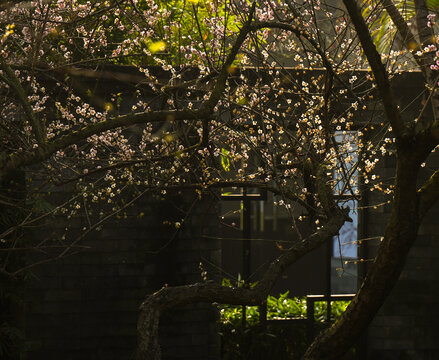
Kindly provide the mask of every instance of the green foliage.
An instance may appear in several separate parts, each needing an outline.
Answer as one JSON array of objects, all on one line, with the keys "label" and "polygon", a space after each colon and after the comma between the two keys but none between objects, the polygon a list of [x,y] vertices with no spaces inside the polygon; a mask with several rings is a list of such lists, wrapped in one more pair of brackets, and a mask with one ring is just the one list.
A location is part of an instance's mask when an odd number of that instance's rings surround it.
[{"label": "green foliage", "polygon": [[[289,290],[277,298],[273,296],[268,296],[267,301],[267,320],[306,318],[307,312],[306,297],[289,297]],[[228,305],[222,305],[220,309],[221,315],[221,322],[225,324],[231,324],[235,327],[242,323],[242,309],[240,306]],[[327,301],[316,301],[314,311],[315,321],[323,323],[326,319]],[[349,301],[336,301],[331,303],[331,308],[332,320],[339,318],[349,304]],[[259,320],[259,307],[255,306],[248,306],[246,309],[246,320],[249,325],[256,324]]]},{"label": "green foliage", "polygon": [[[396,29],[388,13],[384,9],[377,14],[376,8],[378,4],[374,1],[370,0],[363,0],[363,16],[369,19],[370,23],[371,33],[378,51],[381,53],[385,53],[392,47],[396,33]],[[398,0],[393,3],[407,22],[409,20],[415,16],[415,9],[413,0],[405,1]]]},{"label": "green foliage", "polygon": [[[268,321],[267,328],[263,329],[260,324],[260,317],[259,306],[246,306],[246,327],[242,328],[242,306],[220,305],[220,334],[222,338],[222,359],[264,359],[271,358],[279,360],[286,359],[300,359],[307,347],[306,330],[306,297],[300,297],[290,298],[288,291],[277,298],[273,296],[267,297],[267,320],[279,320],[277,321]],[[323,301],[315,302],[315,327],[316,331],[322,330],[327,326],[326,319],[327,302]],[[331,321],[338,319],[345,310],[350,301],[331,302]]]},{"label": "green foliage", "polygon": [[[193,65],[202,63],[209,65],[205,58],[208,54],[219,62],[224,54],[219,53],[227,49],[216,47],[218,38],[212,30],[211,18],[222,18],[225,31],[224,37],[229,36],[235,32],[239,31],[240,19],[230,12],[227,2],[213,2],[209,0],[158,0],[154,2],[155,10],[150,7],[151,3],[146,1],[139,1],[134,9],[130,4],[125,5],[125,11],[132,12],[133,17],[142,14],[154,12],[156,16],[156,24],[148,24],[150,31],[146,32],[146,36],[141,32],[142,41],[135,41],[139,34],[139,29],[136,23],[130,18],[108,12],[107,20],[99,26],[106,34],[111,44],[114,44],[114,49],[124,42],[132,42],[131,50],[122,57],[115,57],[113,61],[115,64],[161,65],[163,61],[174,65]],[[184,49],[195,48],[197,54],[186,58]],[[145,17],[140,15],[136,22],[142,23]],[[123,30],[114,25],[116,21],[123,25]],[[203,57],[201,53],[206,53]]]},{"label": "green foliage", "polygon": [[223,148],[221,150],[221,164],[223,168],[226,172],[230,171],[230,164],[229,155],[229,151]]},{"label": "green foliage", "polygon": [[[363,16],[367,19],[369,19],[372,35],[377,49],[380,53],[384,53],[391,49],[397,32],[395,27],[388,13],[383,9],[377,13],[377,4],[380,3],[373,0],[363,0],[362,6],[363,10]],[[406,22],[414,21],[414,18],[416,14],[415,5],[413,0],[396,0],[394,3],[399,12]],[[439,6],[439,0],[427,0],[427,6],[434,13]]]}]

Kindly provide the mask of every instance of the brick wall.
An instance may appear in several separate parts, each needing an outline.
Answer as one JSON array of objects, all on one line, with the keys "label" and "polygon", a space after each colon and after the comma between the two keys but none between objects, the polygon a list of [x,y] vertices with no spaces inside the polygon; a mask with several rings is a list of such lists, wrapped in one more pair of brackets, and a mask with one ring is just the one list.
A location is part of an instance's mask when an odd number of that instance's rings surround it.
[{"label": "brick wall", "polygon": [[[432,360],[438,358],[439,346],[437,339],[439,318],[439,208],[436,204],[429,212],[420,229],[418,238],[410,251],[406,264],[395,287],[391,291],[389,296],[379,311],[368,330],[367,358],[385,360]],[[364,215],[363,231],[365,237],[371,237],[383,234],[385,223],[390,211],[390,205],[368,208]],[[408,74],[406,80],[402,77],[396,80],[397,96],[402,107],[411,103],[410,99],[420,94],[423,90],[417,83],[416,74]],[[379,171],[381,176],[391,183],[395,167],[395,158],[387,157],[381,163]],[[428,160],[420,175],[420,179],[426,179],[434,170],[439,168],[439,154],[433,154]],[[372,193],[368,195],[368,205],[379,204],[387,199],[376,193]],[[410,118],[416,117],[418,107],[422,105],[418,100],[410,106],[404,114]],[[372,257],[379,245],[379,240],[368,242],[367,256]]]},{"label": "brick wall", "polygon": [[[27,290],[27,335],[31,343],[30,359],[129,359],[135,347],[135,331],[139,305],[146,294],[156,290],[166,282],[170,285],[185,284],[200,280],[199,262],[203,262],[211,277],[216,277],[214,267],[209,267],[210,261],[220,265],[221,249],[219,242],[201,236],[215,233],[216,225],[209,202],[198,203],[190,221],[176,234],[175,229],[161,225],[170,215],[168,204],[158,204],[148,200],[136,208],[147,215],[140,220],[134,216],[127,221],[110,223],[100,232],[87,239],[90,250],[57,263],[44,265],[34,270],[34,277]],[[373,359],[436,359],[439,348],[435,338],[439,321],[439,210],[437,205],[430,213],[421,228],[419,238],[411,251],[400,279],[370,327],[368,333],[368,358]],[[219,344],[215,329],[216,313],[210,305],[202,304],[179,309],[164,315],[161,322],[161,339],[165,359],[218,359]],[[385,205],[367,209],[360,216],[361,237],[382,236],[390,207]],[[422,90],[414,73],[395,79],[401,105],[405,107],[405,116],[416,117],[418,102],[411,103],[411,98]],[[389,157],[381,162],[379,171],[382,178],[392,181],[395,163],[393,158]],[[364,258],[373,258],[380,240],[371,240],[360,250]],[[369,193],[362,205],[380,204],[385,200],[377,193]],[[437,156],[425,169],[425,175],[439,163]],[[375,122],[380,120],[380,112],[375,115]],[[81,227],[80,219],[74,226]],[[53,226],[66,226],[62,223]]]},{"label": "brick wall", "polygon": [[[218,263],[220,252],[218,243],[214,241],[205,242],[201,237],[201,229],[208,233],[210,224],[204,219],[212,209],[201,202],[195,211],[194,220],[177,232],[175,228],[163,225],[163,221],[182,217],[174,210],[170,210],[169,203],[147,200],[135,210],[147,214],[139,220],[134,213],[128,220],[108,222],[101,231],[95,233],[83,242],[91,249],[56,263],[52,263],[35,268],[34,276],[27,289],[27,335],[31,348],[29,358],[34,360],[77,359],[131,359],[136,345],[136,327],[139,305],[147,294],[157,290],[166,283],[170,285],[186,284],[200,279],[199,263],[203,259]],[[219,352],[219,344],[215,329],[215,310],[209,306],[200,305],[183,310],[177,310],[171,314],[165,314],[162,320],[162,342],[164,346],[164,359],[207,359]],[[184,202],[179,204],[184,208]]]},{"label": "brick wall", "polygon": [[[420,229],[418,238],[409,253],[407,261],[398,281],[369,328],[368,335],[368,359],[396,360],[432,360],[438,358],[439,344],[437,340],[439,316],[439,209],[436,205],[429,213]],[[379,222],[380,214],[370,214],[369,219],[371,223]]]}]

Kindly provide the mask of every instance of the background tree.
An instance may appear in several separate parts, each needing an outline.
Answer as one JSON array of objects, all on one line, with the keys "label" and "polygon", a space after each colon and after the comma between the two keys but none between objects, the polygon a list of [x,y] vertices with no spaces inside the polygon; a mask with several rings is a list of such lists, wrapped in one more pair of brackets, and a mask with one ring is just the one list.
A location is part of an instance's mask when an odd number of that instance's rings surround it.
[{"label": "background tree", "polygon": [[[87,234],[100,228],[110,216],[119,216],[139,198],[158,191],[163,195],[183,189],[195,190],[199,195],[226,187],[252,187],[274,192],[288,211],[296,236],[254,287],[225,287],[210,281],[179,287],[165,287],[147,298],[140,308],[138,358],[160,358],[157,331],[160,313],[173,307],[197,301],[255,305],[263,302],[274,283],[287,266],[336,235],[348,216],[343,204],[334,200],[334,191],[357,197],[357,173],[365,178],[370,190],[379,190],[392,196],[392,212],[377,256],[361,288],[341,319],[313,342],[305,355],[305,359],[338,358],[368,325],[398,277],[422,219],[439,195],[437,171],[418,189],[418,170],[438,144],[437,54],[434,18],[425,1],[415,1],[416,34],[391,0],[369,4],[364,18],[356,1],[344,0],[344,5],[321,1],[202,1],[149,1],[133,0],[119,1],[39,0],[5,5],[0,9],[1,39],[0,55],[1,107],[0,169],[2,214],[20,211],[20,217],[1,218],[1,271],[3,278],[14,280],[32,266],[76,252]],[[390,81],[392,75],[413,68],[421,69],[427,89],[417,119],[406,119],[396,103]],[[84,216],[89,221],[82,234],[74,237],[67,231],[35,244],[21,234],[25,227],[39,224],[52,216]],[[401,50],[378,54],[371,36],[384,8],[401,38]],[[398,158],[394,184],[387,186],[372,173],[379,153],[391,153]],[[116,77],[134,88],[130,97],[117,89],[93,89],[93,78]],[[373,125],[369,111],[377,100],[386,112],[377,138],[364,137],[365,129]],[[49,248],[60,249],[56,254],[30,264],[21,261],[20,252],[39,251]],[[73,191],[70,198],[48,204],[48,194],[54,187],[68,184]],[[370,70],[358,74],[357,69]]]}]

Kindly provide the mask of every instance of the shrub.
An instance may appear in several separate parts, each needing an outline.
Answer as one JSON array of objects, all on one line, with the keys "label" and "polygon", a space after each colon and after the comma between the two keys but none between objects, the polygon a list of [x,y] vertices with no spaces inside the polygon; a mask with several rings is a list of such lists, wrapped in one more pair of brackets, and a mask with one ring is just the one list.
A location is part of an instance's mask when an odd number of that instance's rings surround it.
[{"label": "shrub", "polygon": [[[288,291],[278,297],[271,296],[267,297],[267,323],[265,327],[261,324],[259,306],[246,306],[246,326],[242,327],[242,315],[243,311],[241,306],[220,305],[220,333],[222,340],[222,359],[226,360],[239,359],[265,359],[270,358],[278,360],[290,360],[300,359],[307,347],[307,317],[306,319],[307,309],[306,297],[298,297],[290,298]],[[317,301],[315,304],[314,327],[317,332],[327,326],[326,317],[326,311],[327,305],[326,301]],[[331,303],[331,322],[340,317],[350,301],[337,301]]]}]

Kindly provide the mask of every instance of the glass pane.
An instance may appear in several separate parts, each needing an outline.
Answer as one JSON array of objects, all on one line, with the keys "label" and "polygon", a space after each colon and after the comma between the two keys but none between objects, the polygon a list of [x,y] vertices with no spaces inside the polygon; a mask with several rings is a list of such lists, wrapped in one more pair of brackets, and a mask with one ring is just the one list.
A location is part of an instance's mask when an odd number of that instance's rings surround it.
[{"label": "glass pane", "polygon": [[343,203],[344,206],[349,206],[350,210],[349,215],[352,218],[353,222],[346,222],[342,228],[340,229],[340,233],[338,237],[334,237],[333,242],[333,258],[340,258],[357,259],[357,238],[358,220],[357,205],[355,200],[350,200]]}]

